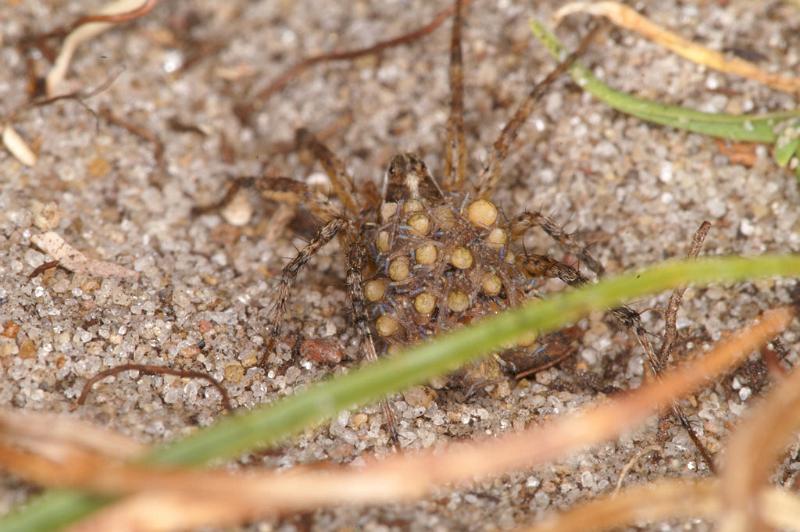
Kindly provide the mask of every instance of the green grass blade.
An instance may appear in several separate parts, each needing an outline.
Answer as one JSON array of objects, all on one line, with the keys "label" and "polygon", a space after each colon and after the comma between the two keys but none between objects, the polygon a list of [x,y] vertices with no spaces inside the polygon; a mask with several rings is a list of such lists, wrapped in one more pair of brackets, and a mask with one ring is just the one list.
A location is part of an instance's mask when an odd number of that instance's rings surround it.
[{"label": "green grass blade", "polygon": [[[641,119],[658,124],[730,140],[773,144],[778,140],[778,130],[785,121],[800,117],[800,110],[757,115],[739,115],[707,113],[679,106],[669,105],[637,97],[610,87],[593,75],[590,70],[577,63],[569,70],[575,82],[588,92],[614,109]],[[556,59],[564,57],[566,53],[563,46],[552,33],[537,21],[531,21],[531,28],[534,35]]]},{"label": "green grass blade", "polygon": [[[292,396],[241,414],[226,417],[211,427],[199,430],[185,439],[156,448],[143,459],[148,464],[198,465],[235,456],[247,451],[272,445],[345,409],[371,401],[450,371],[465,363],[487,354],[533,330],[544,332],[555,330],[578,319],[591,311],[610,308],[628,300],[691,283],[727,282],[775,276],[800,276],[800,255],[783,256],[766,256],[751,259],[735,257],[668,262],[643,271],[624,275],[576,290],[570,290],[543,301],[533,301],[523,306],[480,321],[474,325],[440,336],[433,340],[344,375],[332,379]],[[103,506],[110,500],[73,491],[51,491],[19,510],[0,520],[0,531],[37,532],[61,528]]]},{"label": "green grass blade", "polygon": [[800,120],[795,120],[788,124],[781,130],[775,145],[774,157],[779,166],[784,167],[789,164],[793,156],[800,155]]}]

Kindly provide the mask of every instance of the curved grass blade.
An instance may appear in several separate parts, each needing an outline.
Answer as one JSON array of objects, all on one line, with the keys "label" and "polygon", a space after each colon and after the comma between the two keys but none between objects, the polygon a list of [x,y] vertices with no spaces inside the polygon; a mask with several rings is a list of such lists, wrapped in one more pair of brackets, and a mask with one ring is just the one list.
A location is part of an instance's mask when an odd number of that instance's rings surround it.
[{"label": "curved grass blade", "polygon": [[[610,87],[593,75],[590,70],[577,62],[569,71],[577,84],[597,98],[616,110],[650,122],[729,140],[773,144],[778,141],[781,130],[800,116],[800,110],[756,115],[735,115],[720,113],[707,113],[679,106],[663,104],[658,102],[634,96]],[[533,34],[547,49],[554,58],[564,57],[565,49],[555,36],[540,23],[532,20],[531,27]],[[796,155],[797,151],[793,151],[789,156]],[[799,147],[794,145],[795,150]]]},{"label": "curved grass blade", "polygon": [[[363,404],[453,370],[465,363],[487,354],[533,330],[544,333],[564,326],[595,310],[611,308],[627,300],[692,283],[728,282],[776,276],[800,276],[800,255],[762,256],[752,259],[736,257],[667,262],[640,272],[630,273],[575,290],[570,290],[546,300],[531,302],[521,307],[481,320],[474,325],[446,334],[343,376],[336,377],[295,395],[241,414],[225,417],[211,427],[199,430],[189,437],[157,448],[145,457],[142,462],[155,465],[199,465],[236,456],[243,453],[275,444],[348,408]],[[75,491],[51,491],[14,513],[0,520],[0,531],[29,532],[60,529],[110,502],[110,498],[100,498]]]}]

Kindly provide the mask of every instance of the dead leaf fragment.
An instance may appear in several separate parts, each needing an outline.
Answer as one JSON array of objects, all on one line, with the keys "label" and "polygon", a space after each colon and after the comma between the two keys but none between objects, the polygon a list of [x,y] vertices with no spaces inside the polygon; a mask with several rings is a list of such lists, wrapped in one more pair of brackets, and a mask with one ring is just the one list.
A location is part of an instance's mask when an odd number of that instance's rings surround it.
[{"label": "dead leaf fragment", "polygon": [[60,262],[59,266],[73,272],[106,277],[139,278],[139,273],[110,262],[90,259],[63,240],[61,236],[54,232],[50,231],[30,238],[33,244]]},{"label": "dead leaf fragment", "polygon": [[[88,22],[79,25],[65,38],[58,56],[52,68],[46,77],[46,91],[48,96],[53,96],[61,92],[70,64],[77,49],[81,44],[94,38],[116,25],[112,22]],[[157,3],[151,0],[116,0],[107,4],[98,10],[97,14],[101,16],[125,15],[140,10],[146,12]]]},{"label": "dead leaf fragment", "polygon": [[730,142],[719,139],[714,139],[720,152],[727,157],[732,164],[738,164],[751,169],[756,164],[757,160],[756,144],[744,142]]},{"label": "dead leaf fragment", "polygon": [[37,157],[35,153],[16,131],[12,126],[6,125],[3,130],[2,137],[3,144],[12,155],[23,164],[27,166],[34,166],[37,161]]}]

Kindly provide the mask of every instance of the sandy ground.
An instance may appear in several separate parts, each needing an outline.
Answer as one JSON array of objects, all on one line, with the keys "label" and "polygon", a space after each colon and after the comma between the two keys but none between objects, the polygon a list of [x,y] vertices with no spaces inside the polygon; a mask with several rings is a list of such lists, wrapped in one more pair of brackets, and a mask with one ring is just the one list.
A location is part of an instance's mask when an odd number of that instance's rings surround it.
[{"label": "sandy ground", "polygon": [[[419,152],[431,168],[439,169],[448,94],[447,73],[449,31],[443,28],[419,43],[350,64],[318,65],[269,101],[246,128],[231,110],[252,83],[257,89],[301,57],[331,49],[365,45],[421,25],[446,3],[421,1],[273,2],[166,2],[146,19],[108,33],[79,50],[70,79],[94,87],[113,73],[122,72],[110,88],[87,103],[94,108],[106,107],[157,134],[164,142],[164,168],[159,170],[150,144],[68,102],[20,114],[14,122],[19,132],[40,148],[39,163],[28,169],[0,150],[0,319],[21,325],[16,339],[0,338],[0,405],[66,413],[90,375],[126,361],[203,369],[222,380],[237,406],[245,409],[292,393],[296,388],[358,365],[357,335],[347,314],[342,254],[336,243],[328,246],[301,277],[284,325],[286,341],[271,357],[274,369],[267,374],[254,365],[263,344],[275,275],[309,227],[301,221],[269,238],[275,207],[247,195],[256,211],[247,226],[235,227],[216,214],[192,219],[190,208],[216,200],[228,176],[255,174],[261,169],[314,182],[324,181],[320,169],[292,154],[275,154],[275,143],[290,140],[296,127],[331,131],[328,144],[346,160],[358,181],[379,180],[391,156],[404,149]],[[799,251],[796,178],[775,166],[766,147],[758,147],[752,168],[730,162],[713,139],[644,124],[606,108],[562,79],[525,127],[508,162],[497,202],[511,216],[525,209],[544,209],[594,247],[611,274],[685,254],[692,234],[704,219],[714,224],[704,250],[709,255]],[[543,513],[612,490],[623,467],[641,448],[656,447],[627,474],[626,485],[662,477],[695,477],[708,474],[682,430],[670,425],[660,438],[656,420],[616,441],[551,466],[520,472],[461,491],[442,491],[418,504],[320,511],[251,526],[249,530],[509,528],[531,522]],[[425,448],[450,439],[498,434],[537,423],[605,397],[604,392],[639,386],[643,362],[632,338],[596,315],[579,323],[584,332],[576,358],[520,384],[511,381],[463,402],[457,390],[395,397],[404,447]],[[553,65],[526,27],[531,15],[546,20],[559,2],[480,2],[471,9],[465,32],[467,134],[473,172],[526,88]],[[712,111],[751,112],[794,108],[795,101],[756,84],[707,71],[627,33],[611,30],[584,60],[615,87],[664,101]],[[799,72],[800,8],[779,2],[661,1],[636,4],[656,21],[715,48],[750,53],[769,71]],[[179,437],[220,417],[219,395],[205,383],[174,378],[126,375],[102,382],[75,415],[151,443]],[[704,345],[788,297],[789,282],[763,282],[689,290],[678,322],[686,348]],[[387,453],[379,408],[367,407],[342,415],[253,462],[280,468],[322,460],[347,463],[365,452]],[[44,31],[68,22],[99,2],[65,3],[35,0],[0,4],[0,116],[7,116],[25,102],[24,58],[8,44],[28,31]],[[756,362],[713,385],[683,405],[712,452],[719,453],[731,426],[768,383],[760,363]],[[141,273],[138,281],[93,277],[56,268],[28,282],[27,274],[49,258],[32,246],[32,237],[50,229],[93,258],[108,260]],[[292,337],[338,340],[346,351],[339,368],[292,356]],[[221,43],[221,49],[183,72],[174,73],[196,48],[179,41],[181,25],[194,18],[193,37]],[[0,513],[25,500],[33,489],[7,477],[0,483]],[[559,31],[573,47],[587,21],[579,17]],[[653,312],[643,314],[648,329],[660,335],[664,322]],[[653,529],[703,529],[701,522],[662,524]],[[634,302],[639,311],[666,303],[663,296]],[[547,240],[534,234],[526,243],[532,249],[552,249]],[[790,479],[799,465],[788,458],[777,478]],[[176,132],[173,119],[199,127],[200,132]],[[794,352],[799,339],[792,330],[783,339]]]}]

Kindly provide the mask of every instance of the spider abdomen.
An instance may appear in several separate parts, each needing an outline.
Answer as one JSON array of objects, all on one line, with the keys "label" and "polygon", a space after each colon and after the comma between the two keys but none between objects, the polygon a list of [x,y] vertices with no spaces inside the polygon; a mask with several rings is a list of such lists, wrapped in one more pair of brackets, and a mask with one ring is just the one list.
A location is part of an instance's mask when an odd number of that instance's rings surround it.
[{"label": "spider abdomen", "polygon": [[443,200],[433,201],[423,198],[409,199],[383,203],[378,222],[369,225],[365,236],[370,248],[372,262],[363,287],[365,298],[370,304],[369,311],[376,333],[389,344],[409,343],[470,322],[477,318],[512,306],[521,300],[524,275],[516,268],[510,246],[510,228],[492,202],[482,199],[465,203],[457,196],[445,196]]}]

